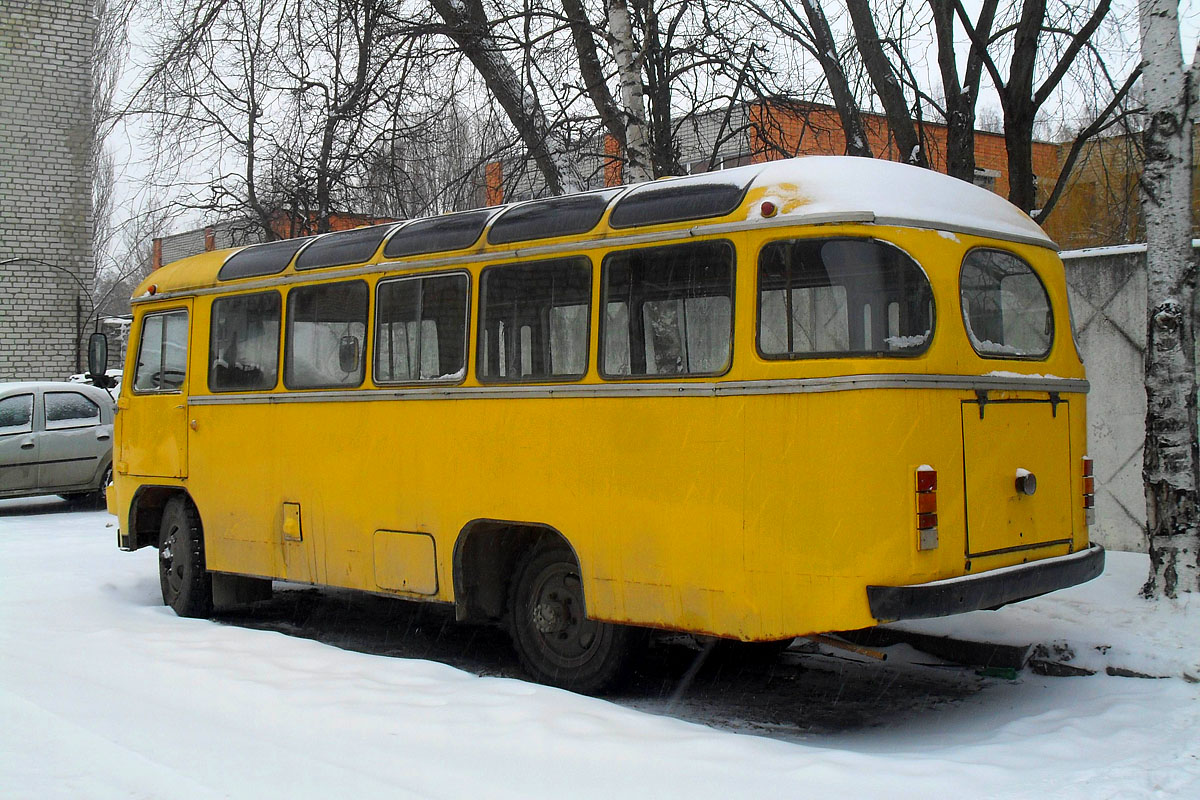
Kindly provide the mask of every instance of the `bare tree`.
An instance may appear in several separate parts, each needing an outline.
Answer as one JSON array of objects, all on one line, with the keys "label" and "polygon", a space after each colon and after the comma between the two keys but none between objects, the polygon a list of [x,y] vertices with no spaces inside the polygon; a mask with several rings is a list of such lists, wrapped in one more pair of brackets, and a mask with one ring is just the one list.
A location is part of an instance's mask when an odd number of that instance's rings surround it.
[{"label": "bare tree", "polygon": [[480,0],[432,0],[432,5],[445,23],[444,33],[455,42],[461,51],[472,63],[490,92],[505,111],[529,153],[539,168],[550,192],[559,195],[564,191],[564,179],[560,161],[565,154],[558,148],[557,158],[552,145],[552,127],[533,88],[518,73],[504,56],[505,47],[492,32],[492,25]]},{"label": "bare tree", "polygon": [[[1039,111],[1059,87],[1111,9],[1111,0],[1100,0],[1091,8],[1073,3],[1061,3],[1055,7],[1055,16],[1050,13],[1049,0],[1025,0],[1015,9],[1013,18],[989,36],[990,27],[982,16],[978,23],[972,21],[961,0],[953,0],[955,13],[979,52],[1000,99],[1003,113],[1009,184],[1009,200],[1026,212],[1032,212],[1037,205],[1036,181],[1033,166],[1033,142]],[[1007,76],[999,65],[1001,52],[1008,56]]]},{"label": "bare tree", "polygon": [[92,153],[93,175],[92,191],[93,221],[92,249],[93,253],[93,300],[96,296],[96,287],[103,273],[116,230],[113,217],[117,184],[116,161],[106,141],[121,116],[116,104],[117,87],[128,53],[127,33],[132,7],[130,0],[97,0],[95,10],[97,20],[92,56],[93,94],[92,117]]},{"label": "bare tree", "polygon": [[1147,409],[1143,475],[1146,495],[1151,571],[1143,593],[1175,597],[1178,592],[1200,592],[1200,505],[1197,494],[1200,483],[1200,454],[1197,442],[1197,388],[1195,354],[1195,297],[1197,273],[1191,245],[1192,173],[1192,130],[1197,114],[1200,46],[1188,68],[1182,60],[1177,4],[1169,0],[1143,0],[1140,10],[1147,124],[1144,135],[1145,169],[1142,185],[1147,234],[1147,303],[1148,317],[1145,363]]},{"label": "bare tree", "polygon": [[[947,127],[946,160],[948,174],[966,181],[974,181],[975,154],[976,105],[979,93],[987,42],[990,38],[998,0],[983,0],[977,20],[966,19],[963,24],[976,34],[971,37],[966,67],[960,78],[955,43],[954,26],[956,0],[928,0],[932,14],[937,43],[937,57],[945,105],[942,111]],[[998,121],[994,130],[1000,130]]]},{"label": "bare tree", "polygon": [[852,87],[846,71],[844,53],[839,50],[832,28],[821,3],[810,0],[800,0],[801,14],[791,0],[779,0],[769,5],[759,0],[745,0],[746,7],[761,20],[817,61],[823,73],[828,91],[839,118],[846,144],[846,155],[869,157],[873,155],[862,114],[860,102]]},{"label": "bare tree", "polygon": [[[884,44],[879,34],[871,8],[867,0],[847,0],[846,4],[852,21],[857,47],[874,88],[883,106],[890,132],[903,159],[908,163],[924,167],[928,167],[928,156],[921,140],[920,129],[915,123],[902,87],[899,72],[884,51]],[[903,60],[904,55],[897,47],[892,50]]]}]

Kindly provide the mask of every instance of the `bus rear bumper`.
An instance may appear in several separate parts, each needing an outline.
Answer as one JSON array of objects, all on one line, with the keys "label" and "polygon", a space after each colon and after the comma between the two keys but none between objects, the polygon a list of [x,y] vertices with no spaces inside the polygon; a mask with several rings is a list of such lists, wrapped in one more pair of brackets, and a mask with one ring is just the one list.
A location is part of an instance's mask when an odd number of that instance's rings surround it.
[{"label": "bus rear bumper", "polygon": [[937,617],[983,609],[992,609],[1088,581],[1098,576],[1103,570],[1105,558],[1103,547],[1093,544],[1084,551],[990,571],[984,573],[907,586],[868,586],[866,590],[871,614],[880,622]]}]

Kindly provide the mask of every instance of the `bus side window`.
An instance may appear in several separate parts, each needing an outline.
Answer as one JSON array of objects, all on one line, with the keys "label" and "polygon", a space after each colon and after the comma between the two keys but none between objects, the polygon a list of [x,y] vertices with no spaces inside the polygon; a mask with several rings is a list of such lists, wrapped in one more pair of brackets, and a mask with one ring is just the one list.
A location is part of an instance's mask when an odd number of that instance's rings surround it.
[{"label": "bus side window", "polygon": [[602,321],[602,375],[612,378],[666,375],[714,375],[723,373],[729,366],[731,353],[734,250],[727,242],[716,241],[614,252],[605,259],[603,278],[605,310]]},{"label": "bus side window", "polygon": [[143,319],[134,384],[134,392],[171,392],[179,390],[186,375],[188,325],[186,309],[149,315]]},{"label": "bus side window", "polygon": [[591,263],[585,257],[490,266],[482,272],[480,294],[480,322],[477,372],[482,381],[532,381],[582,378],[587,368],[588,325],[591,295]]},{"label": "bus side window", "polygon": [[277,380],[281,300],[278,291],[215,299],[212,306],[208,380],[210,390],[215,392],[272,389]]},{"label": "bus side window", "polygon": [[[288,389],[348,387],[359,386],[365,377],[364,361],[369,289],[364,281],[339,282],[294,288],[288,295],[286,351],[284,382]],[[358,342],[357,365],[344,370],[341,355],[350,341]]]},{"label": "bus side window", "polygon": [[787,239],[766,244],[761,251],[758,268],[758,351],[764,358],[796,358],[859,355],[919,355],[928,348],[933,328],[932,290],[926,276],[917,263],[896,247],[871,239]]},{"label": "bus side window", "polygon": [[426,277],[409,277],[379,282],[377,291],[374,378],[377,383],[454,380],[463,378],[465,359],[465,337],[467,318],[468,276],[461,273]]},{"label": "bus side window", "polygon": [[1049,353],[1053,337],[1053,319],[1049,298],[1041,280],[1029,265],[1016,256],[1005,251],[980,248],[970,251],[964,260],[960,275],[960,287],[963,317],[968,335],[975,350],[983,357],[1042,358]]}]

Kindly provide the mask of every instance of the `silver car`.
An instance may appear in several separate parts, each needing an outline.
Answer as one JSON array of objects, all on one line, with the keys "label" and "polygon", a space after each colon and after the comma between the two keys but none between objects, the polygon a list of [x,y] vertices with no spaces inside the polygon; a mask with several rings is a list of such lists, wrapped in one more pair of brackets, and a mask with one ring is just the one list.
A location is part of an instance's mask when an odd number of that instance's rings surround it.
[{"label": "silver car", "polygon": [[103,504],[105,487],[111,482],[112,471],[114,403],[106,390],[87,385],[63,382],[24,382],[20,383],[0,383],[0,498],[50,494]]}]

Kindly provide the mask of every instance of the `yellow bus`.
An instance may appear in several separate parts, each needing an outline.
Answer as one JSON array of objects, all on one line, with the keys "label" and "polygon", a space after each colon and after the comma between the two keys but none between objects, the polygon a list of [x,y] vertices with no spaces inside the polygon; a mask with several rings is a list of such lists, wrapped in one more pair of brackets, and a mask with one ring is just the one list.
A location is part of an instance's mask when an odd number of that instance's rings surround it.
[{"label": "yellow bus", "polygon": [[534,679],[583,691],[597,691],[622,674],[639,628],[674,630],[752,643],[1003,605],[1090,579],[1101,572],[1104,552],[1087,538],[1094,487],[1086,446],[1085,374],[1071,328],[1063,269],[1054,245],[1030,219],[989,191],[930,171],[872,159],[809,157],[209,253],[164,266],[138,289],[116,425],[115,478],[108,496],[122,550],[158,547],[163,600],[184,616],[207,615],[215,605],[263,597],[275,579],[453,604],[458,619],[506,624],[523,665]]}]

